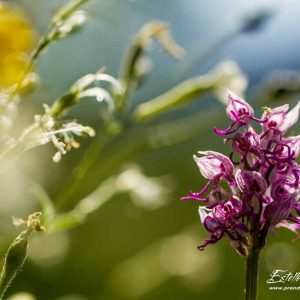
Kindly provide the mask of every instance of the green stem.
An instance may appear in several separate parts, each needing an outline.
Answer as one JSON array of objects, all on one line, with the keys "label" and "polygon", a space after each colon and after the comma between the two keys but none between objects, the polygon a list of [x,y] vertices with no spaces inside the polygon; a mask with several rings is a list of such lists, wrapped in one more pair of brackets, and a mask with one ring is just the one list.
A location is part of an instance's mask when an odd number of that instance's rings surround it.
[{"label": "green stem", "polygon": [[2,299],[7,289],[15,277],[18,272],[22,267],[24,263],[26,258],[28,245],[27,240],[27,236],[23,233],[17,237],[10,247],[6,255],[3,268],[1,273],[0,280],[0,299]]},{"label": "green stem", "polygon": [[[34,48],[32,52],[28,63],[20,78],[11,93],[13,96],[18,93],[23,84],[26,77],[32,70],[36,61],[40,56],[43,51],[47,48],[49,44],[55,40],[55,36],[57,32],[59,25],[69,17],[74,11],[78,9],[90,0],[75,0],[71,1],[61,8],[54,16],[51,23],[46,31],[46,33],[42,36],[38,42],[36,47]],[[9,98],[13,100],[13,97]]]},{"label": "green stem", "polygon": [[27,228],[17,236],[10,246],[5,256],[4,262],[1,273],[0,278],[0,300],[2,300],[8,288],[11,284],[17,274],[22,268],[26,259],[28,250],[28,239],[33,231],[44,231],[44,227],[40,223],[40,219],[41,213],[37,212],[28,216],[27,221],[21,221],[27,224]]},{"label": "green stem", "polygon": [[257,294],[258,276],[259,266],[258,268],[260,249],[255,245],[253,245],[247,258],[246,263],[246,279],[245,296],[245,300],[256,300],[257,298]]},{"label": "green stem", "polygon": [[204,94],[209,92],[213,92],[216,87],[218,83],[217,76],[211,76],[208,72],[208,74],[189,79],[179,84],[168,91],[154,98],[149,101],[144,102],[137,107],[134,112],[134,117],[136,121],[145,121],[153,118],[161,114],[168,112],[173,109],[179,108],[192,102]]}]

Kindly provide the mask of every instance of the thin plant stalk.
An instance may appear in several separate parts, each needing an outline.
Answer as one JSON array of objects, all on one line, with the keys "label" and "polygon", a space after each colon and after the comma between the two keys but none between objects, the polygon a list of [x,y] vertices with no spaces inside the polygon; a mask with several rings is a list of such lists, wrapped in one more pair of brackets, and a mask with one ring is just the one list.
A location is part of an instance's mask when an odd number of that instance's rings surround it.
[{"label": "thin plant stalk", "polygon": [[249,249],[249,253],[246,259],[246,272],[245,293],[245,300],[257,300],[258,289],[259,269],[259,263],[260,251],[265,246],[265,241],[270,225],[268,221],[260,230],[258,222],[253,225],[252,244],[251,248]]},{"label": "thin plant stalk", "polygon": [[245,294],[245,300],[256,300],[257,298],[257,290],[259,274],[259,261],[260,249],[254,246],[253,246],[250,251],[248,256],[246,260],[246,273]]},{"label": "thin plant stalk", "polygon": [[[91,0],[75,0],[70,2],[58,11],[54,16],[51,23],[47,29],[45,33],[39,40],[36,47],[33,50],[30,56],[29,60],[25,69],[21,75],[20,78],[12,90],[11,95],[13,96],[18,93],[21,88],[23,83],[27,76],[32,70],[37,60],[41,54],[49,45],[52,42],[56,39],[57,31],[60,24],[64,21],[77,9],[78,9],[86,3]],[[9,98],[13,100],[13,97]]]}]

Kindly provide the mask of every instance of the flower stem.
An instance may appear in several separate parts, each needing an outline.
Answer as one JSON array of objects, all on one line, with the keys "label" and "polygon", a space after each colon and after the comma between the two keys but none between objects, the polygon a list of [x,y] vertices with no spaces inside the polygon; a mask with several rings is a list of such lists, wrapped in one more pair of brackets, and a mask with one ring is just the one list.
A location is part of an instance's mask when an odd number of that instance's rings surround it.
[{"label": "flower stem", "polygon": [[28,245],[27,240],[28,236],[26,232],[24,232],[16,238],[10,247],[5,257],[4,265],[1,273],[0,280],[0,299],[2,299],[7,289],[17,274],[24,264],[27,255]]},{"label": "flower stem", "polygon": [[20,222],[27,224],[27,228],[23,231],[17,237],[12,243],[9,248],[5,256],[4,262],[0,276],[0,300],[2,300],[8,288],[11,284],[17,274],[22,268],[26,259],[28,250],[28,239],[33,231],[37,231],[41,232],[44,231],[44,227],[40,223],[40,219],[41,213],[37,212],[30,215],[26,221],[22,220]]},{"label": "flower stem", "polygon": [[258,263],[259,265],[259,260],[260,248],[256,245],[254,244],[250,250],[249,254],[246,261],[246,277],[245,296],[245,300],[256,300],[257,298],[258,275],[259,268]]}]

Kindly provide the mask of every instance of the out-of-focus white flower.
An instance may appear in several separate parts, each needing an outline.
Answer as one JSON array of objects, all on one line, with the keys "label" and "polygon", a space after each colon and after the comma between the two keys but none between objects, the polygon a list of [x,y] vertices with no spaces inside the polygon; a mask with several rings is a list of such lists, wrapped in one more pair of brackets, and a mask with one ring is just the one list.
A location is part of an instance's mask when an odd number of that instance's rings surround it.
[{"label": "out-of-focus white flower", "polygon": [[136,206],[138,206],[150,209],[156,209],[167,203],[169,199],[170,189],[166,183],[166,177],[160,177],[150,178],[144,175],[138,166],[134,166],[119,175],[116,181],[116,188],[120,191],[124,191],[129,192],[132,200]]},{"label": "out-of-focus white flower", "polygon": [[15,294],[11,296],[8,298],[6,299],[9,300],[36,300],[36,299],[32,294],[25,292],[22,292]]},{"label": "out-of-focus white flower", "polygon": [[56,38],[63,38],[81,29],[84,24],[85,24],[87,20],[87,16],[85,12],[83,11],[76,11],[66,20],[58,27],[57,31]]},{"label": "out-of-focus white flower", "polygon": [[243,96],[248,84],[248,80],[244,73],[240,69],[237,63],[231,60],[227,60],[222,62],[215,67],[211,72],[211,76],[215,76],[218,83],[215,88],[214,93],[218,100],[219,100],[226,105],[228,100],[227,97],[227,90],[233,90],[239,95]]}]

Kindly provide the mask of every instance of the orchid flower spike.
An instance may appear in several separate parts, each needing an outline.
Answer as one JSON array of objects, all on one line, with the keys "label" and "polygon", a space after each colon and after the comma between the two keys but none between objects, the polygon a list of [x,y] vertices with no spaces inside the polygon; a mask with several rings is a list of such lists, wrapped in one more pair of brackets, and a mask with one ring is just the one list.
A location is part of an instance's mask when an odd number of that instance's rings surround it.
[{"label": "orchid flower spike", "polygon": [[[190,192],[188,196],[180,198],[184,200],[195,200],[206,205],[199,208],[200,219],[205,229],[210,234],[210,238],[205,240],[198,248],[202,251],[208,245],[216,243],[225,236],[229,238],[232,246],[242,255],[247,255],[254,238],[258,239],[257,244],[263,247],[267,233],[281,227],[287,228],[296,233],[300,228],[300,165],[295,161],[300,153],[300,136],[286,136],[286,132],[299,120],[300,101],[295,107],[289,111],[289,105],[283,105],[276,108],[266,110],[261,119],[255,118],[253,108],[243,99],[237,96],[229,90],[226,113],[233,123],[225,130],[214,129],[218,135],[233,135],[225,140],[232,142],[231,154],[227,156],[215,151],[199,151],[200,157],[194,156],[195,161],[203,177],[208,180],[200,192],[195,193]],[[261,132],[256,132],[251,122],[261,123]]]}]

